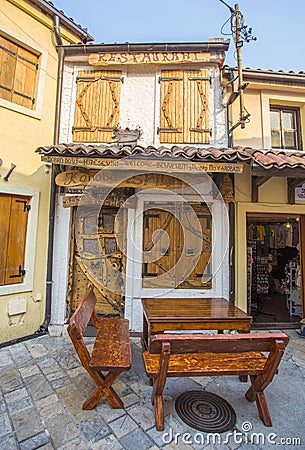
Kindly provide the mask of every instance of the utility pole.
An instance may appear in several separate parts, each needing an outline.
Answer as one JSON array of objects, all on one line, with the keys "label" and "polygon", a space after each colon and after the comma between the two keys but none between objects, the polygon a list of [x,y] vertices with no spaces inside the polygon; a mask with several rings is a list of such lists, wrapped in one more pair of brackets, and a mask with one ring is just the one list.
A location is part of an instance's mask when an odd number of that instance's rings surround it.
[{"label": "utility pole", "polygon": [[241,39],[241,13],[239,10],[239,5],[235,4],[234,14],[235,20],[235,42],[237,62],[238,74],[238,86],[240,106],[240,113],[239,120],[241,128],[245,128],[245,120],[249,117],[249,113],[245,110],[244,101],[244,95],[243,91],[246,87],[243,82],[242,61],[242,54],[241,49],[243,45],[243,41]]},{"label": "utility pole", "polygon": [[[232,93],[228,105],[234,102],[237,97],[239,97],[239,101],[240,109],[238,122],[231,127],[229,131],[230,135],[236,127],[241,126],[241,128],[245,128],[246,123],[250,116],[250,113],[246,109],[244,103],[244,89],[247,87],[248,83],[244,83],[243,79],[242,58],[242,51],[241,51],[244,42],[249,42],[257,39],[252,36],[252,28],[248,28],[244,23],[243,13],[239,9],[239,5],[236,3],[234,8],[232,7],[223,0],[218,0],[222,3],[230,10],[231,15],[230,19],[231,29],[231,34],[233,38],[236,52],[237,70],[237,77],[231,81],[232,87]],[[237,81],[236,91],[234,88],[234,82]]]}]

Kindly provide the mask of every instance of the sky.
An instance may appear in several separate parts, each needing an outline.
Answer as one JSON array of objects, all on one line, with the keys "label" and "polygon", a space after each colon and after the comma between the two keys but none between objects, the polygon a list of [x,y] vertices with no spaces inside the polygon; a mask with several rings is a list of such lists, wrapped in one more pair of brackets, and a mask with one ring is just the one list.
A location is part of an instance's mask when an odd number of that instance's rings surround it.
[{"label": "sky", "polygon": [[[76,22],[87,28],[89,33],[95,38],[94,43],[151,42],[206,42],[208,38],[223,37],[227,40],[230,36],[223,36],[221,32],[222,26],[230,16],[229,9],[218,0],[127,0],[53,0],[54,5],[58,8],[63,10],[68,17],[73,17]],[[244,44],[242,54],[244,67],[290,71],[305,71],[304,31],[305,13],[305,0],[240,0],[238,4],[244,16],[245,24],[252,28],[253,35],[257,37],[257,41]],[[226,59],[226,64],[236,66],[234,47],[232,39]],[[223,33],[229,33],[230,29],[227,23],[223,29]],[[225,0],[229,5],[234,7],[234,0]]]}]

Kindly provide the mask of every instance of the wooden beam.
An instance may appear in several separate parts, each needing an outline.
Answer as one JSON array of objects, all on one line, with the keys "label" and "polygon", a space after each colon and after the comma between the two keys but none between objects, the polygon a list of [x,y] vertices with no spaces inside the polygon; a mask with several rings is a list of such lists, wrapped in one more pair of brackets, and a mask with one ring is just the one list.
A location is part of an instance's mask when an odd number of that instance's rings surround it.
[{"label": "wooden beam", "polygon": [[276,168],[264,169],[263,167],[257,166],[253,166],[252,169],[252,175],[255,176],[260,176],[279,177],[283,177],[300,178],[304,179],[305,175],[305,169],[303,168],[288,168],[280,169]]},{"label": "wooden beam", "polygon": [[270,176],[252,176],[252,202],[258,203],[258,188],[261,186],[271,178]]}]

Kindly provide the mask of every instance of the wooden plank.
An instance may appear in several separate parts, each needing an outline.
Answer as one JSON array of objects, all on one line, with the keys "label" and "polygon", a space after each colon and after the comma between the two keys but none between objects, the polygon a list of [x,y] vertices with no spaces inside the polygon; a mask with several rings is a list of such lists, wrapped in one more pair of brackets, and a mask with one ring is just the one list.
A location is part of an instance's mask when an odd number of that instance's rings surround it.
[{"label": "wooden plank", "polygon": [[41,160],[45,162],[50,162],[56,164],[80,167],[84,167],[92,169],[102,169],[112,165],[108,169],[123,170],[131,170],[129,169],[151,172],[174,173],[183,173],[188,172],[200,175],[204,172],[239,173],[243,173],[243,163],[238,163],[208,162],[184,160],[176,160],[173,158],[169,159],[127,158],[117,159],[119,158],[98,157],[64,156],[42,155]]},{"label": "wooden plank", "polygon": [[149,347],[149,352],[153,354],[160,353],[163,342],[170,342],[171,346],[171,354],[180,353],[197,353],[202,352],[225,353],[234,353],[251,351],[258,352],[270,352],[275,340],[280,341],[287,345],[289,338],[284,332],[275,332],[273,333],[256,333],[252,334],[246,333],[232,334],[221,334],[217,335],[213,334],[191,334],[179,334],[175,335],[171,334],[158,334],[151,336]]},{"label": "wooden plank", "polygon": [[95,307],[96,302],[96,298],[91,287],[86,293],[81,302],[72,316],[70,320],[70,325],[73,333],[76,339],[81,339],[85,330],[86,329],[90,319]]},{"label": "wooden plank", "polygon": [[[0,84],[9,89],[0,88],[0,97],[8,101],[12,101],[14,82],[16,63],[16,57],[11,53],[4,50],[0,49],[0,56],[1,54],[0,65],[1,69],[0,74]],[[2,36],[0,36],[0,45],[6,48],[13,53],[17,53],[17,45],[8,40]]]},{"label": "wooden plank", "polygon": [[160,142],[165,143],[179,143],[183,142],[183,71],[179,70],[165,70],[161,72],[161,97],[160,120]]},{"label": "wooden plank", "polygon": [[[167,372],[167,377],[200,376],[238,375],[261,374],[268,358],[262,353],[258,352],[242,352],[234,354],[227,352],[219,353],[209,352],[201,353],[197,353],[175,354],[171,354]],[[160,353],[154,354],[147,352],[143,353],[145,368],[146,372],[149,377],[157,377],[160,369]]]},{"label": "wooden plank", "polygon": [[[121,79],[121,71],[109,71],[105,70],[101,71],[98,70],[94,71],[83,70],[78,72],[79,80],[77,86],[76,103],[74,123],[73,141],[78,142],[111,142],[113,130],[119,123],[119,114]],[[77,130],[77,128],[86,128],[83,130]]]},{"label": "wooden plank", "polygon": [[150,52],[105,52],[93,53],[89,55],[89,64],[96,66],[105,66],[117,64],[121,65],[154,64],[181,64],[203,63],[210,62],[211,58],[210,53],[206,52],[192,52],[188,51],[182,52],[172,52],[168,51],[162,52]]},{"label": "wooden plank", "polygon": [[[184,71],[184,143],[209,143],[210,137],[209,98],[209,70],[204,69],[202,70],[190,70]],[[204,132],[199,130],[209,130]],[[197,129],[198,131],[192,131]]]},{"label": "wooden plank", "polygon": [[7,256],[9,241],[9,228],[10,224],[11,204],[12,198],[11,200],[11,195],[4,194],[0,194],[0,242],[2,243],[0,247],[0,259],[1,263],[0,278],[0,285],[4,285],[6,277],[6,268]]},{"label": "wooden plank", "polygon": [[98,330],[89,365],[92,369],[104,371],[113,369],[114,367],[120,370],[128,370],[131,365],[131,355],[129,337],[129,323],[127,319],[115,318],[106,318],[100,320],[100,326]]},{"label": "wooden plank", "polygon": [[31,52],[18,46],[18,56],[21,56],[21,58],[18,57],[16,61],[16,67],[14,85],[14,90],[25,95],[32,98],[27,98],[23,97],[23,96],[16,93],[17,92],[13,93],[12,101],[18,104],[27,108],[32,109],[35,107],[35,103],[30,99],[35,98],[35,94],[37,73],[37,67],[39,58]]},{"label": "wooden plank", "polygon": [[12,195],[11,211],[10,220],[8,240],[7,259],[6,265],[5,284],[10,284],[21,283],[25,277],[14,277],[19,274],[19,266],[22,269],[27,269],[24,267],[25,257],[25,253],[26,237],[28,217],[28,211],[23,209],[25,208],[24,202],[29,203],[31,197]]}]

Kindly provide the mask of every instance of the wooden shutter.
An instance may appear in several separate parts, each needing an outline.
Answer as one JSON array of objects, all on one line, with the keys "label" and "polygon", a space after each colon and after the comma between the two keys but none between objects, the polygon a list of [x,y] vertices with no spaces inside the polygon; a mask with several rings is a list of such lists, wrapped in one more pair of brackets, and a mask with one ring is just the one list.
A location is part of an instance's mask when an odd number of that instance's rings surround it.
[{"label": "wooden shutter", "polygon": [[210,84],[208,76],[208,70],[192,70],[188,71],[184,71],[184,143],[209,143],[210,134],[209,111],[208,105],[209,97],[209,88]]},{"label": "wooden shutter", "polygon": [[162,70],[160,79],[161,85],[161,100],[160,123],[160,142],[165,143],[179,143],[183,142],[183,71],[179,70],[174,71],[172,70]]},{"label": "wooden shutter", "polygon": [[0,97],[6,100],[11,101],[25,107],[32,109],[34,108],[35,100],[35,92],[36,88],[39,56],[31,52],[1,36],[0,37],[0,65],[1,69],[0,74]]},{"label": "wooden shutter", "polygon": [[34,108],[35,102],[36,79],[38,70],[38,56],[34,54],[23,48],[19,47],[18,50],[18,56],[16,61],[16,65],[14,85],[14,91],[12,99],[13,102],[25,107],[32,109]]},{"label": "wooden shutter", "polygon": [[16,63],[16,57],[13,55],[17,53],[17,46],[0,35],[0,68],[1,66],[0,75],[0,97],[5,100],[12,101],[14,82]]},{"label": "wooden shutter", "polygon": [[31,197],[6,194],[0,194],[0,237],[2,244],[0,247],[0,262],[1,266],[0,275],[0,285],[14,284],[22,282],[24,278],[24,269],[25,250],[28,214],[28,205]]},{"label": "wooden shutter", "polygon": [[119,114],[121,81],[121,71],[79,71],[77,79],[77,87],[75,117],[73,131],[73,141],[78,142],[111,142],[113,131],[119,123]]},{"label": "wooden shutter", "polygon": [[210,135],[209,110],[209,71],[205,69],[203,70],[183,70],[175,71],[169,70],[161,72],[161,100],[160,123],[160,143],[208,143]]}]

